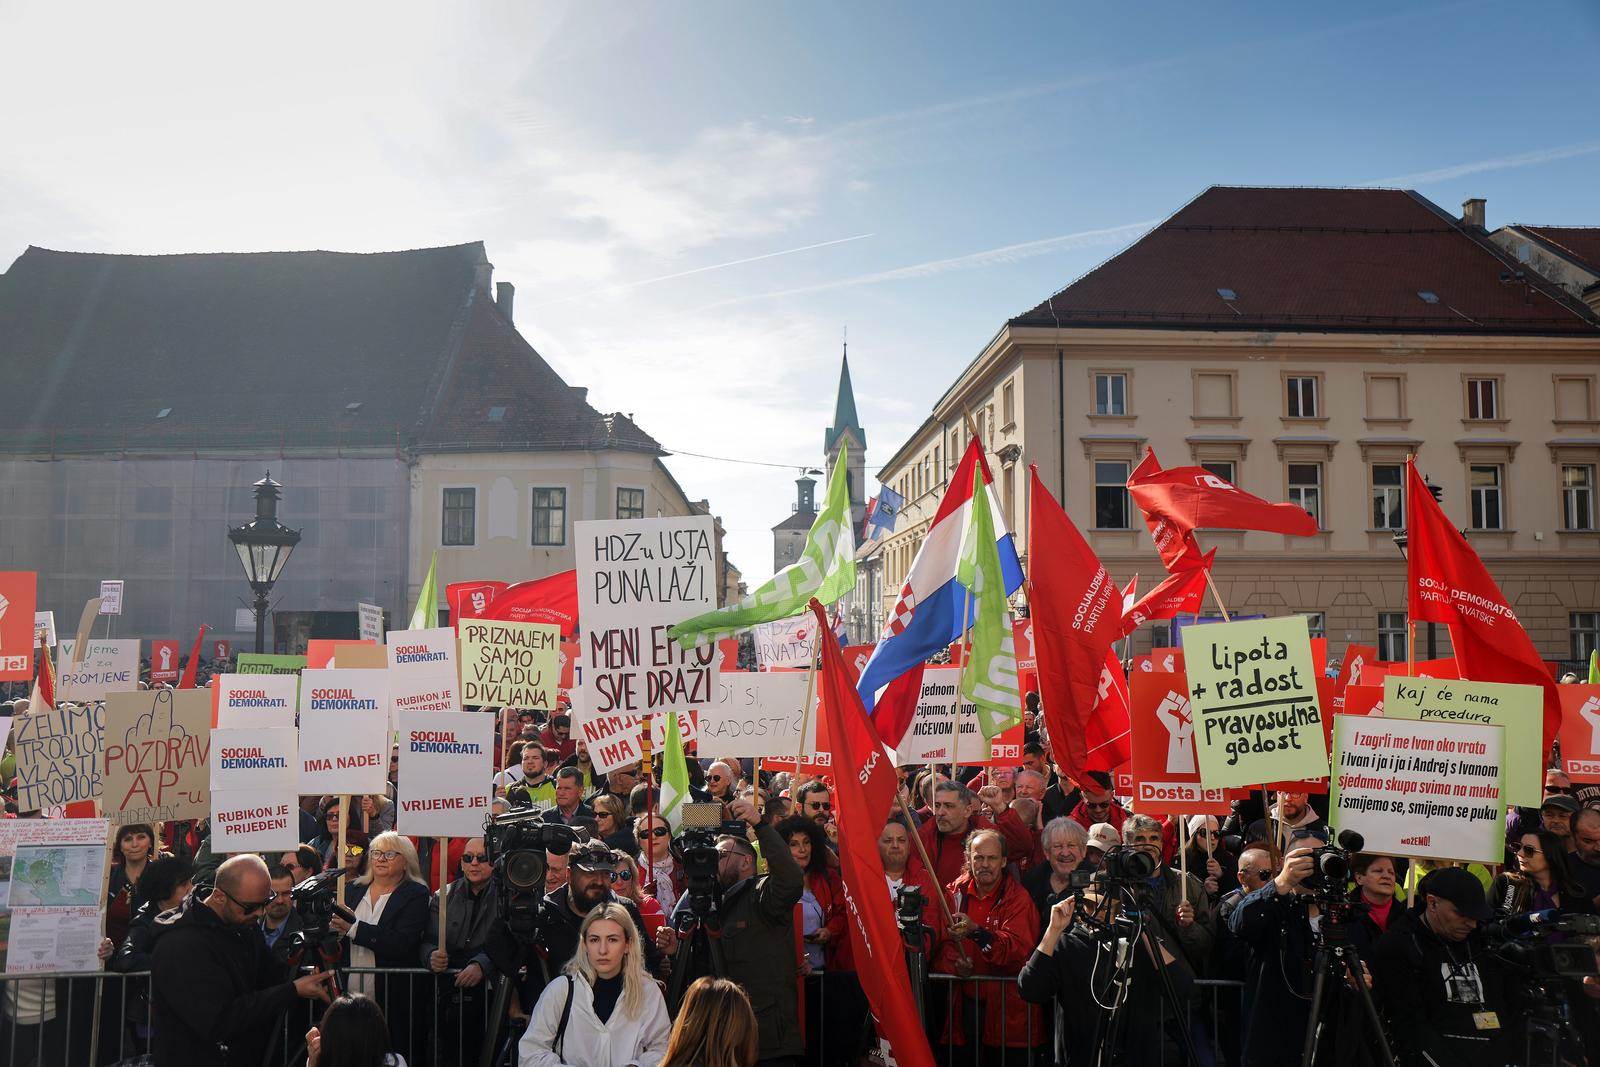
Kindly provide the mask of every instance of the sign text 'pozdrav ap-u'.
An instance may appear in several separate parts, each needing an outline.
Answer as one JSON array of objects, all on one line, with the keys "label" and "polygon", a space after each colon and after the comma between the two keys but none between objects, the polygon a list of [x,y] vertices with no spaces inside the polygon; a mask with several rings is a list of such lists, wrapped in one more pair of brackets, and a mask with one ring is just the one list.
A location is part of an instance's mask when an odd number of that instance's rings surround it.
[{"label": "sign text 'pozdrav ap-u'", "polygon": [[210,814],[209,783],[210,772],[211,696],[206,690],[160,690],[109,694],[106,700],[104,755],[106,770],[101,811],[121,823],[159,824],[166,821],[207,818]]},{"label": "sign text 'pozdrav ap-u'", "polygon": [[716,551],[711,516],[578,522],[575,526],[580,621],[583,629],[583,677],[593,715],[625,711],[640,715],[702,707],[714,700],[719,660],[714,642],[685,651],[666,634],[672,624],[716,607]]},{"label": "sign text 'pozdrav ap-u'", "polygon": [[300,690],[300,794],[376,794],[386,790],[390,736],[387,671],[336,668],[302,671]]}]

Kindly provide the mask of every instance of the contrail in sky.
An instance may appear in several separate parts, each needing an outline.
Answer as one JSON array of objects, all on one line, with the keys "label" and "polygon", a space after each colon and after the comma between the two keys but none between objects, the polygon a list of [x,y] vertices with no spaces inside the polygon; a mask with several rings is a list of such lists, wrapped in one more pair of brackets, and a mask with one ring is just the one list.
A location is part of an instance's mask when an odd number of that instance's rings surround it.
[{"label": "contrail in sky", "polygon": [[1398,186],[1445,181],[1478,173],[1534,165],[1593,154],[1600,151],[1600,142],[1585,142],[1515,155],[1498,157],[1364,183],[1371,186]]}]

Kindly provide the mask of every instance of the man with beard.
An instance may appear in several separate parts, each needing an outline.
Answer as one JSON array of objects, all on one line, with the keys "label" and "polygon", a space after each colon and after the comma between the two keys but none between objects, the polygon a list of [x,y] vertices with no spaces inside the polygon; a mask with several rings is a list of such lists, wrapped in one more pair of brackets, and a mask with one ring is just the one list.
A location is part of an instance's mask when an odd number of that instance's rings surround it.
[{"label": "man with beard", "polygon": [[[543,948],[549,975],[554,976],[575,956],[579,946],[579,931],[584,919],[595,905],[604,902],[615,903],[627,909],[638,931],[646,929],[636,904],[612,893],[610,886],[615,863],[611,850],[602,844],[593,842],[573,848],[569,854],[569,882],[545,897],[541,911],[542,933],[539,944]],[[645,950],[644,959],[646,970],[656,976],[665,976],[662,953],[655,945],[641,938]]]},{"label": "man with beard", "polygon": [[948,780],[941,780],[934,789],[933,818],[923,822],[918,831],[934,869],[930,874],[938,885],[947,886],[960,876],[964,868],[967,836],[974,829],[996,829],[1005,840],[1008,853],[1014,856],[1030,856],[1034,846],[1033,836],[1014,812],[1006,810],[992,822],[975,811],[977,797],[965,786]]}]

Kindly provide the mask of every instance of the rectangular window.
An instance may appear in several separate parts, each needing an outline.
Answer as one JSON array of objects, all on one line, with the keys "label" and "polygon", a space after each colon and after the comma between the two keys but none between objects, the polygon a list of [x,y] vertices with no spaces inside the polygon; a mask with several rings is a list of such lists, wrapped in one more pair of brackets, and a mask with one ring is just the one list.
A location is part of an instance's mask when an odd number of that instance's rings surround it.
[{"label": "rectangular window", "polygon": [[1478,530],[1498,530],[1503,528],[1502,484],[1504,471],[1500,464],[1488,465],[1472,465],[1470,472],[1472,528]]},{"label": "rectangular window", "polygon": [[1291,463],[1288,467],[1288,499],[1308,512],[1317,522],[1318,527],[1322,528],[1321,501],[1321,489],[1322,463]]},{"label": "rectangular window", "polygon": [[1008,465],[1003,468],[1002,477],[1003,488],[1002,497],[1002,504],[1007,522],[1013,522],[1015,513],[1015,465]]},{"label": "rectangular window", "polygon": [[1402,612],[1384,612],[1378,614],[1377,654],[1380,661],[1393,662],[1403,662],[1407,660],[1406,628],[1406,615]]},{"label": "rectangular window", "polygon": [[1236,464],[1232,461],[1210,461],[1199,464],[1203,469],[1232,485],[1237,486],[1236,473]]},{"label": "rectangular window", "polygon": [[1586,666],[1592,653],[1600,644],[1600,612],[1574,612],[1570,614],[1571,625],[1571,647],[1572,659]]},{"label": "rectangular window", "polygon": [[616,511],[616,518],[621,519],[642,519],[645,515],[645,490],[638,488],[625,488],[617,488]]},{"label": "rectangular window", "polygon": [[1107,374],[1095,375],[1095,415],[1127,415],[1126,395],[1126,374]]},{"label": "rectangular window", "polygon": [[1007,381],[1004,386],[1002,396],[1002,405],[1004,425],[1008,427],[1015,425],[1015,386],[1013,381]]},{"label": "rectangular window", "polygon": [[934,481],[936,485],[943,483],[945,473],[942,463],[942,449],[940,445],[935,445],[933,453]]},{"label": "rectangular window", "polygon": [[566,508],[566,489],[561,487],[533,488],[532,493],[532,545],[537,546],[560,546],[565,544]]},{"label": "rectangular window", "polygon": [[1320,416],[1317,392],[1317,378],[1313,376],[1295,376],[1287,378],[1287,415],[1292,418],[1314,418]]},{"label": "rectangular window", "polygon": [[1309,636],[1314,639],[1325,637],[1325,613],[1319,612],[1304,613],[1307,623]]},{"label": "rectangular window", "polygon": [[1129,469],[1127,462],[1099,461],[1094,464],[1095,483],[1094,498],[1094,528],[1099,529],[1129,529],[1129,500],[1126,487]]},{"label": "rectangular window", "polygon": [[1403,485],[1404,467],[1400,464],[1372,464],[1371,471],[1372,512],[1372,528],[1382,530],[1398,530],[1404,528],[1403,500]]},{"label": "rectangular window", "polygon": [[1576,464],[1562,466],[1563,529],[1590,531],[1595,530],[1595,508],[1594,504],[1595,466],[1591,465]]},{"label": "rectangular window", "polygon": [[1468,418],[1474,420],[1499,420],[1498,389],[1498,378],[1476,378],[1467,380],[1467,398]]},{"label": "rectangular window", "polygon": [[471,546],[475,544],[475,488],[446,488],[443,492],[442,530],[441,543],[445,546]]}]

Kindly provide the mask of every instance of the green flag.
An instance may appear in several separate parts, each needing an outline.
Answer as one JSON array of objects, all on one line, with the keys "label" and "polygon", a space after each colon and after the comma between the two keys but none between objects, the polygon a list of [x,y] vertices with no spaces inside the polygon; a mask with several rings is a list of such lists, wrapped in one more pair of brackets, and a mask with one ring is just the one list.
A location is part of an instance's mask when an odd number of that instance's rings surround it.
[{"label": "green flag", "polygon": [[737,603],[682,621],[669,629],[668,636],[687,649],[701,642],[727,637],[758,624],[801,615],[813,596],[825,605],[834,603],[855,587],[855,544],[846,471],[848,448],[841,450],[830,478],[825,505],[812,524],[801,557]]},{"label": "green flag", "polygon": [[431,629],[437,626],[437,599],[436,576],[437,551],[435,550],[430,561],[430,565],[411,617],[408,629]]},{"label": "green flag", "polygon": [[675,834],[681,830],[681,804],[689,797],[689,785],[684,751],[676,714],[668,711],[666,731],[663,747],[663,765],[662,778],[659,789],[659,814]]},{"label": "green flag", "polygon": [[1600,684],[1600,649],[1591,650],[1588,675],[1588,684]]},{"label": "green flag", "polygon": [[975,703],[979,727],[986,741],[1021,721],[1020,693],[1011,623],[990,505],[990,495],[980,475],[975,475],[971,514],[964,537],[956,578],[970,593],[976,609],[972,629],[970,656],[963,673],[963,695]]}]

